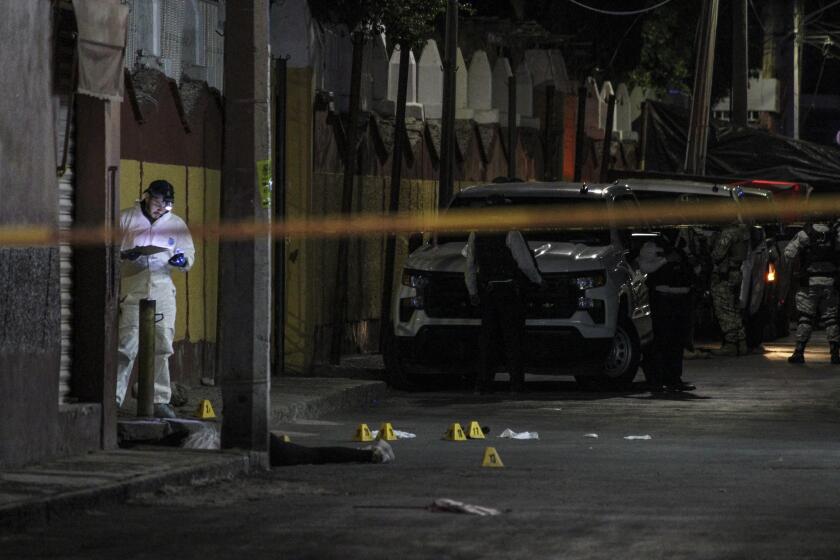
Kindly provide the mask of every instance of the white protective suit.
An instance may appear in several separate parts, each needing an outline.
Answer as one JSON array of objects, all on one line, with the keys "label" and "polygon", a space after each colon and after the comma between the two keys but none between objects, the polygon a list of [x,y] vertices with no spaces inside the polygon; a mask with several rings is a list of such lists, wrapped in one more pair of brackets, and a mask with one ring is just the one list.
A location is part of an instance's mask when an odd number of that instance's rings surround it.
[{"label": "white protective suit", "polygon": [[[116,397],[119,406],[124,400],[139,342],[139,300],[146,298],[156,300],[155,357],[155,404],[170,403],[171,393],[168,359],[173,352],[173,344],[176,309],[176,289],[170,275],[172,271],[186,272],[193,266],[195,255],[194,244],[187,226],[183,220],[169,211],[152,223],[143,212],[139,201],[135,206],[122,212],[120,225],[122,233],[121,251],[129,251],[135,247],[152,246],[164,247],[168,250],[149,256],[141,256],[134,261],[123,259],[121,267],[121,281],[119,327],[119,351]],[[167,261],[177,253],[183,253],[188,262],[184,268],[171,266]]]}]

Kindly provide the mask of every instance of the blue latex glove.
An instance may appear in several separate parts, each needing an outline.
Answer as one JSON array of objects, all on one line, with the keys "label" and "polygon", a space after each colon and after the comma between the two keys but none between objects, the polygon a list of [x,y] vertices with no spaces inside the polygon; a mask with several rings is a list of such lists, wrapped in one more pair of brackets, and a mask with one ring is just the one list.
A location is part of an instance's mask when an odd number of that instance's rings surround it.
[{"label": "blue latex glove", "polygon": [[172,266],[177,267],[185,267],[187,264],[187,260],[183,253],[178,253],[169,259],[168,263]]},{"label": "blue latex glove", "polygon": [[138,251],[131,250],[121,252],[121,258],[125,260],[134,261],[138,259],[141,255]]}]

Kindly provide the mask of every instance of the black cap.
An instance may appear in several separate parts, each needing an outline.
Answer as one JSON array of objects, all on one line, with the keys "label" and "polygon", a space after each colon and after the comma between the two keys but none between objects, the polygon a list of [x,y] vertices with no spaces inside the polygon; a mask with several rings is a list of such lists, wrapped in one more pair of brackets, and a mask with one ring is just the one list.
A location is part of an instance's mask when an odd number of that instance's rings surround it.
[{"label": "black cap", "polygon": [[165,202],[174,202],[174,188],[171,183],[165,180],[154,180],[145,191],[146,192],[153,196],[161,196]]}]

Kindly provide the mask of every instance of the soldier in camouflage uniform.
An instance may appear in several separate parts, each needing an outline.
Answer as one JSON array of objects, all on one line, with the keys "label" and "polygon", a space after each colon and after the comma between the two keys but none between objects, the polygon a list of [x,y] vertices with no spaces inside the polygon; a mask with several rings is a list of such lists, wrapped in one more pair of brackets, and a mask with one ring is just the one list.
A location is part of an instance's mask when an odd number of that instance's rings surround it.
[{"label": "soldier in camouflage uniform", "polygon": [[742,280],[741,266],[748,255],[750,242],[750,232],[748,226],[739,223],[726,226],[721,232],[711,252],[711,257],[714,264],[711,290],[715,314],[723,334],[724,341],[720,349],[711,350],[714,355],[729,356],[744,355],[748,353],[745,329],[739,303],[739,297]]},{"label": "soldier in camouflage uniform", "polygon": [[801,285],[795,296],[796,309],[800,315],[796,335],[796,348],[788,360],[791,363],[805,363],[804,351],[818,317],[825,325],[827,337],[830,345],[831,364],[840,364],[840,329],[837,324],[838,292],[835,286],[835,279],[838,269],[840,242],[840,228],[836,222],[834,224],[824,223],[815,223],[806,225],[785,248],[785,257],[790,260],[800,256]]}]

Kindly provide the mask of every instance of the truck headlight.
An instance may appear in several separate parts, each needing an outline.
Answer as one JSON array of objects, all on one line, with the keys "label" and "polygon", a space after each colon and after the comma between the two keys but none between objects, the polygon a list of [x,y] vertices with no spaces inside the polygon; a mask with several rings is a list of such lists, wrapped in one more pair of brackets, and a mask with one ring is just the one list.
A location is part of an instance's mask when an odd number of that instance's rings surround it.
[{"label": "truck headlight", "polygon": [[595,273],[588,275],[575,278],[575,284],[579,290],[583,290],[603,286],[605,283],[605,274],[601,273]]},{"label": "truck headlight", "polygon": [[414,271],[404,270],[402,274],[401,284],[405,286],[417,289],[423,289],[428,283],[428,278]]},{"label": "truck headlight", "polygon": [[424,300],[423,296],[413,296],[415,297],[402,298],[400,299],[399,312],[400,322],[408,322],[415,310],[422,309],[424,308]]}]

